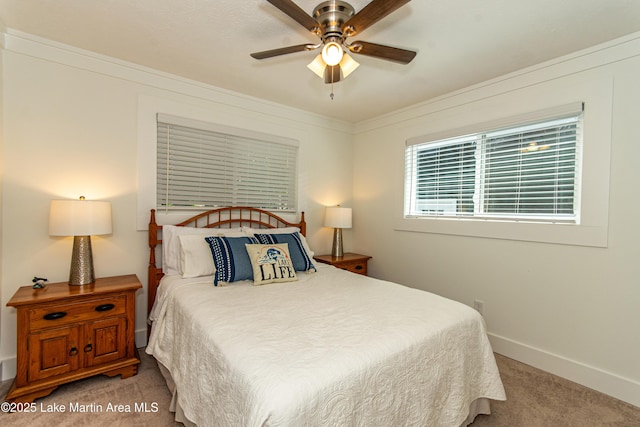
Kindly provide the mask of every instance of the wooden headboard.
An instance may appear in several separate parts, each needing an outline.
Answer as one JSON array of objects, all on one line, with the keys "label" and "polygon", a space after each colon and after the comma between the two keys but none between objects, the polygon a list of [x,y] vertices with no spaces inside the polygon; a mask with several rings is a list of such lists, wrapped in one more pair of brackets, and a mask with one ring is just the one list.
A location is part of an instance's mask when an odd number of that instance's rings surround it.
[{"label": "wooden headboard", "polygon": [[[302,235],[306,235],[306,223],[303,211],[299,223],[292,223],[266,210],[248,207],[225,207],[204,212],[173,225],[198,228],[226,228],[247,226],[253,228],[267,228],[298,227]],[[156,266],[156,246],[162,243],[160,236],[163,226],[156,224],[155,209],[151,209],[148,233],[148,237],[150,251],[148,273],[148,313],[150,312],[156,297],[157,288],[163,275],[162,268]]]}]

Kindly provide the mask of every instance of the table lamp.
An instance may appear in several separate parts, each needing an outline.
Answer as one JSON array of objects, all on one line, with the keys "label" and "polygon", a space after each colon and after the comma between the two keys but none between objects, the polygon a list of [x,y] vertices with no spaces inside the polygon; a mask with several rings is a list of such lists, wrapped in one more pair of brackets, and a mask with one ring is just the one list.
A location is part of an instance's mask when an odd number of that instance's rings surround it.
[{"label": "table lamp", "polygon": [[91,242],[91,235],[103,235],[112,233],[111,203],[104,201],[87,201],[83,196],[78,200],[51,200],[49,226],[49,235],[54,236],[74,236],[69,282],[69,285],[82,285],[91,284],[95,282]]},{"label": "table lamp", "polygon": [[332,251],[332,256],[339,257],[343,257],[343,249],[342,228],[352,228],[352,208],[334,207],[326,207],[324,226],[334,228]]}]

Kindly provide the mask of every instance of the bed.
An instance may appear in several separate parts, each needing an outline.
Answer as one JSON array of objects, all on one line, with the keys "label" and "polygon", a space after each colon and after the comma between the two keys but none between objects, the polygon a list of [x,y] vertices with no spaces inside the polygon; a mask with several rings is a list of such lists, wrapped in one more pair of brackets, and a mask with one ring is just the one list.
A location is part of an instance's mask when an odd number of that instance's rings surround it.
[{"label": "bed", "polygon": [[[307,242],[304,215],[295,224],[269,212],[251,208],[222,208],[203,213],[173,226],[157,226],[153,209],[149,227],[149,320],[152,325],[146,352],[156,358],[173,397],[170,410],[176,412],[176,420],[188,425],[213,426],[457,426],[470,424],[478,414],[490,414],[490,401],[506,398],[481,315],[467,306],[427,292],[345,271],[313,260],[313,253]],[[163,267],[155,265],[161,245]],[[246,269],[252,269],[253,277],[246,279]]]}]

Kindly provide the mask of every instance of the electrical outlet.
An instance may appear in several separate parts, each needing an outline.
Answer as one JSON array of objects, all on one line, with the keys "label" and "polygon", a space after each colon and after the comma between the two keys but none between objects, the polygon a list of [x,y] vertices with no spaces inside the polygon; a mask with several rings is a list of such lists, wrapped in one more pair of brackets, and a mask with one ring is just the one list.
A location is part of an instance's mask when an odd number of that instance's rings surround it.
[{"label": "electrical outlet", "polygon": [[474,303],[473,308],[477,311],[482,315],[483,315],[484,303],[482,300],[475,300]]}]

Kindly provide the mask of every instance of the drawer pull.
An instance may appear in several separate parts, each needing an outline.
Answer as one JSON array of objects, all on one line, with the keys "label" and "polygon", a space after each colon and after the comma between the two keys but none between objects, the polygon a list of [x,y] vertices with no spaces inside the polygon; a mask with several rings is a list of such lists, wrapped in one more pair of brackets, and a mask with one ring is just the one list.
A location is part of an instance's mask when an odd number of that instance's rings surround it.
[{"label": "drawer pull", "polygon": [[363,268],[363,266],[362,265],[359,265],[355,266],[355,269],[358,270],[362,270]]},{"label": "drawer pull", "polygon": [[69,356],[74,356],[78,354],[78,351],[76,347],[72,347],[69,352]]},{"label": "drawer pull", "polygon": [[56,320],[64,317],[68,314],[65,312],[54,312],[52,313],[44,314],[43,319],[48,320]]},{"label": "drawer pull", "polygon": [[91,351],[92,349],[92,344],[90,343],[88,344],[84,347],[84,352],[87,353]]},{"label": "drawer pull", "polygon": [[115,306],[114,304],[108,303],[110,304],[105,304],[95,307],[95,311],[101,312],[106,311],[108,311],[114,308]]}]

